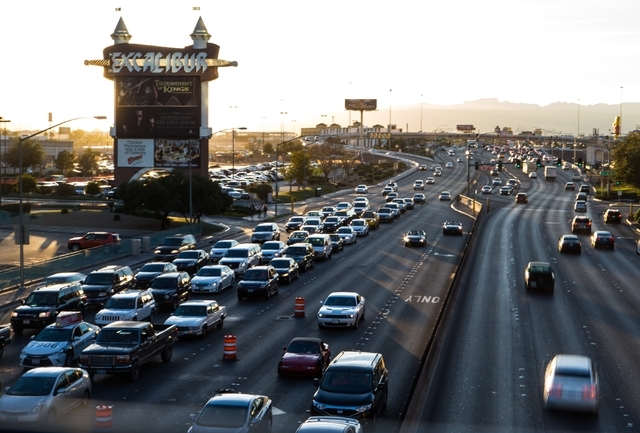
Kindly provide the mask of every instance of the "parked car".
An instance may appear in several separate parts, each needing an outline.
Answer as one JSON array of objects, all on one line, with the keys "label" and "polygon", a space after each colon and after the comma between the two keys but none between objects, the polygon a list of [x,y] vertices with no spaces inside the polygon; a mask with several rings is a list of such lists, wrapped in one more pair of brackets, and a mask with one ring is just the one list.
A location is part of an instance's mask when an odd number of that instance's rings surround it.
[{"label": "parked car", "polygon": [[306,376],[317,377],[321,376],[331,359],[331,352],[328,344],[319,338],[307,337],[297,337],[292,339],[288,346],[283,347],[284,352],[277,368],[278,375],[297,376]]},{"label": "parked car", "polygon": [[257,266],[250,269],[245,272],[242,278],[237,285],[237,297],[240,302],[246,297],[248,298],[263,297],[268,300],[279,292],[279,287],[278,282],[280,277],[273,266],[268,265],[266,266]]},{"label": "parked car", "polygon": [[191,293],[221,293],[226,287],[233,287],[235,280],[235,272],[227,266],[223,265],[209,265],[201,268],[198,272],[191,280]]}]

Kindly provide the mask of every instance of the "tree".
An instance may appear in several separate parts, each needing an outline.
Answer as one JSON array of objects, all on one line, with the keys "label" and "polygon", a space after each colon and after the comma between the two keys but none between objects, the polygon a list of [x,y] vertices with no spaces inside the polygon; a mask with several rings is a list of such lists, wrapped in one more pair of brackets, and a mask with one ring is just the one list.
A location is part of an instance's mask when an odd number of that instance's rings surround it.
[{"label": "tree", "polygon": [[[30,139],[22,141],[22,170],[23,174],[29,167],[39,167],[43,164],[45,157],[43,148],[36,140]],[[6,152],[5,159],[6,163],[10,166],[16,168],[20,168],[20,142],[17,138],[13,145],[12,144]]]},{"label": "tree", "polygon": [[100,153],[91,149],[85,149],[83,153],[78,157],[78,164],[80,169],[83,174],[90,174],[98,170],[98,165],[97,160],[100,155]]},{"label": "tree", "polygon": [[87,186],[85,191],[87,195],[93,196],[97,196],[101,191],[100,185],[96,182],[88,182]]},{"label": "tree", "polygon": [[[29,174],[22,174],[22,187],[23,193],[27,193],[27,194],[35,192],[37,188],[37,182],[36,178]],[[18,177],[15,186],[15,191],[19,193],[19,181],[20,177]]]},{"label": "tree", "polygon": [[272,143],[265,143],[262,150],[263,152],[263,154],[273,154],[276,152]]},{"label": "tree", "polygon": [[296,151],[291,154],[291,164],[286,172],[290,172],[292,179],[297,181],[298,185],[298,191],[302,185],[305,179],[313,173],[313,168],[310,164],[310,160],[306,151],[300,150]]},{"label": "tree", "polygon": [[612,158],[615,169],[615,177],[616,179],[632,186],[635,188],[640,188],[640,164],[637,162],[640,161],[640,133],[633,132],[621,140],[613,150]]},{"label": "tree", "polygon": [[54,162],[56,167],[61,171],[63,175],[71,169],[75,160],[75,156],[73,152],[69,152],[66,150],[62,150],[64,151],[59,152]]}]

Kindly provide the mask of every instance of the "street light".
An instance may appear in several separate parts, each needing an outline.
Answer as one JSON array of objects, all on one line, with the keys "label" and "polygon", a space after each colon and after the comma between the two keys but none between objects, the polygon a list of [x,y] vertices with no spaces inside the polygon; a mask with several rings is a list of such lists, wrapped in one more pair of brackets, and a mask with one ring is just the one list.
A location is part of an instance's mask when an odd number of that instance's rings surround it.
[{"label": "street light", "polygon": [[[4,151],[2,154],[2,170],[0,173],[0,203],[1,205],[2,195],[2,190],[4,186],[4,167],[6,164],[5,157],[6,159],[6,145],[7,135],[6,126],[4,126],[3,142],[4,144]],[[7,120],[2,117],[0,117],[0,123],[6,123],[11,122],[11,120]]]},{"label": "street light", "polygon": [[30,135],[21,137],[19,139],[19,219],[19,231],[17,234],[19,244],[20,276],[20,289],[25,289],[24,266],[24,253],[25,233],[23,207],[23,142],[38,135],[48,131],[58,126],[77,120],[93,118],[95,119],[103,120],[108,118],[105,116],[89,116],[85,117],[80,117],[67,120]]}]

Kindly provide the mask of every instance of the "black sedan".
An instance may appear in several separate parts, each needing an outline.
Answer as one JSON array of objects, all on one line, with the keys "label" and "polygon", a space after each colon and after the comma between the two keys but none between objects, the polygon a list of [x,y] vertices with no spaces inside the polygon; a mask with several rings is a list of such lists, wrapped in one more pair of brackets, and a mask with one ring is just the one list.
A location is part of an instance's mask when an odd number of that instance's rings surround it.
[{"label": "black sedan", "polygon": [[178,271],[184,271],[193,274],[197,273],[201,268],[209,263],[209,255],[206,251],[194,249],[195,250],[188,250],[180,252],[172,262],[176,267]]},{"label": "black sedan", "polygon": [[421,193],[416,193],[415,195],[414,193],[413,199],[414,203],[419,204],[425,204],[426,202],[426,198],[425,194]]},{"label": "black sedan", "polygon": [[271,260],[269,265],[274,267],[279,276],[279,281],[287,281],[285,282],[290,283],[295,279],[299,277],[299,266],[295,259],[288,257],[279,257]]},{"label": "black sedan", "polygon": [[570,234],[566,234],[559,237],[558,242],[558,251],[561,253],[568,253],[572,252],[574,253],[581,254],[581,243],[579,237],[576,235]]},{"label": "black sedan", "polygon": [[403,241],[405,246],[417,245],[421,246],[425,246],[427,242],[426,237],[426,232],[423,230],[409,230],[403,237]]},{"label": "black sedan", "polygon": [[443,234],[446,235],[462,235],[463,233],[463,225],[461,222],[455,221],[445,221],[443,224]]},{"label": "black sedan", "polygon": [[344,249],[344,239],[337,234],[333,233],[329,235],[331,239],[332,245],[332,250],[333,252],[337,252]]}]

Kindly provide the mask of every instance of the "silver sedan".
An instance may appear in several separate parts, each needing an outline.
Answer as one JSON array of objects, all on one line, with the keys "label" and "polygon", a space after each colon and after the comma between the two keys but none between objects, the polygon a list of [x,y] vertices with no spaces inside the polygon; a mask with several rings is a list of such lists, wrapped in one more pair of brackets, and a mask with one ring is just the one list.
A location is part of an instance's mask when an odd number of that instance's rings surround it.
[{"label": "silver sedan", "polygon": [[597,414],[598,408],[599,385],[596,370],[590,358],[586,356],[561,354],[555,356],[546,367],[544,379],[543,398],[545,409],[554,409],[589,412]]}]

